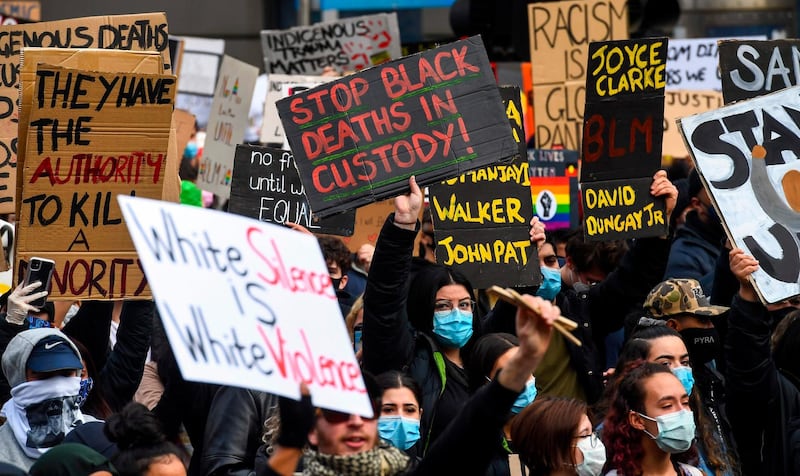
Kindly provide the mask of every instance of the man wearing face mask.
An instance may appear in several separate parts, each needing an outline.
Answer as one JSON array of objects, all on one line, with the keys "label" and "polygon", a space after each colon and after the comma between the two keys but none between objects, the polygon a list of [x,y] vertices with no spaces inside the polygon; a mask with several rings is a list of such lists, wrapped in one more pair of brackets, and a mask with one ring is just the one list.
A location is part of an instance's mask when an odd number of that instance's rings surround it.
[{"label": "man wearing face mask", "polygon": [[28,470],[39,457],[54,446],[62,442],[66,434],[77,426],[90,418],[83,415],[78,407],[78,398],[80,390],[80,379],[78,373],[82,367],[79,351],[64,334],[57,330],[44,328],[23,331],[12,339],[2,356],[2,369],[11,386],[11,398],[2,408],[0,412],[7,420],[0,430],[0,460]]}]

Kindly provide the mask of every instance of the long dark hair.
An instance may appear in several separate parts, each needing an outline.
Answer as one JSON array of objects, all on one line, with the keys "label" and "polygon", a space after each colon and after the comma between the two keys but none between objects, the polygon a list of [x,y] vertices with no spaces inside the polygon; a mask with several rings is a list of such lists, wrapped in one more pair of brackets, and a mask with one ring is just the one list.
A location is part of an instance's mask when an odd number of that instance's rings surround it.
[{"label": "long dark hair", "polygon": [[92,378],[93,386],[81,408],[82,413],[104,420],[114,412],[105,397],[105,390],[102,384],[102,379],[95,364],[91,354],[86,347],[78,339],[68,336],[71,341],[76,345],[85,364],[88,377]]},{"label": "long dark hair", "polygon": [[415,379],[402,372],[393,370],[379,374],[375,379],[377,385],[380,389],[381,395],[390,389],[406,388],[410,390],[417,401],[418,408],[422,409],[422,393],[421,388]]}]

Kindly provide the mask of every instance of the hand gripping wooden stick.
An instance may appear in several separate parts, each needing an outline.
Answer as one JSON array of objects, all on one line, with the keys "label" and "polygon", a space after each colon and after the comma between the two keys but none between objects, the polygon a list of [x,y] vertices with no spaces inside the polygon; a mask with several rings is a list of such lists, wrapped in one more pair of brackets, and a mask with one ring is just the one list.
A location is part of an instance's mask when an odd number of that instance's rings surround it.
[{"label": "hand gripping wooden stick", "polygon": [[[523,299],[521,295],[511,288],[502,288],[498,286],[493,286],[487,289],[487,293],[518,307],[522,307],[537,314],[542,315],[539,309],[530,305]],[[552,326],[567,339],[576,345],[581,346],[581,342],[570,332],[578,327],[577,323],[563,316],[558,316]]]}]

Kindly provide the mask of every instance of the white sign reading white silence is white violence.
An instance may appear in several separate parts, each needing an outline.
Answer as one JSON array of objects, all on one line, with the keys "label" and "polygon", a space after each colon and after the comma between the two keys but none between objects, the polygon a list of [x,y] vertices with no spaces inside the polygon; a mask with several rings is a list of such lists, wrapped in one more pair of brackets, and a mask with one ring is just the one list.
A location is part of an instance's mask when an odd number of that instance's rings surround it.
[{"label": "white sign reading white silence is white violence", "polygon": [[315,238],[286,228],[212,210],[120,195],[118,200],[144,269],[176,359],[185,379],[248,388],[299,399],[299,382],[309,385],[314,405],[372,417],[372,410],[335,295],[324,259]]}]

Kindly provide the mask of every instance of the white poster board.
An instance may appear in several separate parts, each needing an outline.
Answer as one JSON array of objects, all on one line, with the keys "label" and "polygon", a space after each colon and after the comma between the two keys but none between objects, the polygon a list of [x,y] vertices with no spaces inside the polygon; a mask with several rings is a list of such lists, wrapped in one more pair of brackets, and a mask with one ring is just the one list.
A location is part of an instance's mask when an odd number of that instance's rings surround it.
[{"label": "white poster board", "polygon": [[188,110],[197,117],[199,127],[204,128],[208,121],[219,70],[222,59],[225,52],[225,40],[218,39],[195,37],[179,36],[174,38],[183,41],[183,49],[180,61],[180,70],[178,78],[178,94],[176,100],[177,108]]},{"label": "white poster board", "polygon": [[189,380],[248,388],[299,399],[299,382],[308,384],[315,405],[350,413],[372,416],[371,406],[321,251],[315,237],[277,226],[218,211],[120,195],[118,200],[156,301],[168,337],[183,376]]},{"label": "white poster board", "polygon": [[[717,42],[723,38],[671,39],[669,39],[666,73],[666,90],[721,90],[721,78],[718,66],[718,51]],[[761,40],[767,38],[762,36],[751,36],[736,38],[738,39]]]},{"label": "white poster board", "polygon": [[208,123],[203,155],[201,159],[197,184],[201,189],[209,191],[225,199],[230,197],[230,186],[236,145],[242,142],[249,124],[249,112],[258,72],[256,67],[226,55],[223,59],[214,95],[211,112]]},{"label": "white poster board", "polygon": [[264,105],[264,113],[260,139],[261,143],[283,144],[286,140],[282,124],[275,103],[279,100],[289,96],[297,92],[315,87],[338,78],[334,77],[273,74],[269,74],[267,78],[267,90]]},{"label": "white poster board", "polygon": [[[797,235],[800,230],[800,135],[800,87],[795,87],[678,120],[679,126],[702,179],[721,217],[729,237],[739,247],[760,261],[760,270],[753,274],[756,289],[765,303],[775,303],[800,294],[800,246]],[[766,159],[752,158],[752,151],[757,144],[767,149]]]}]

